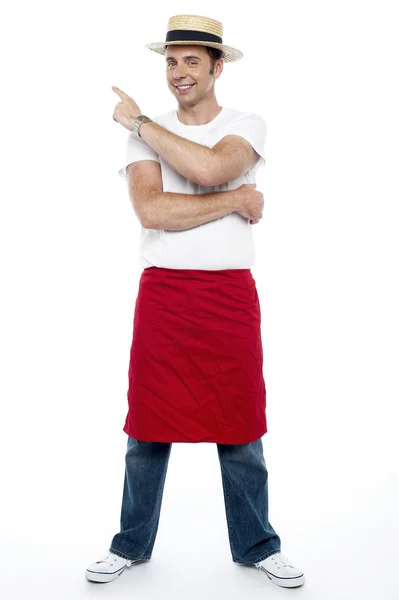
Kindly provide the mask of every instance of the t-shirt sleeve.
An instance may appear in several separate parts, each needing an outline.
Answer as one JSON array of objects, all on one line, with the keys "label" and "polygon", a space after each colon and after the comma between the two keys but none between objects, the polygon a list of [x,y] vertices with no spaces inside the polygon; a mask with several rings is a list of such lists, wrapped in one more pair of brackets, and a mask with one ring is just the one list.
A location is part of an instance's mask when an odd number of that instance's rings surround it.
[{"label": "t-shirt sleeve", "polygon": [[127,141],[125,162],[122,167],[118,170],[118,174],[126,180],[127,180],[126,168],[131,163],[143,160],[153,160],[160,163],[160,159],[158,154],[141,138],[131,132],[130,131]]},{"label": "t-shirt sleeve", "polygon": [[265,149],[267,133],[267,127],[265,121],[260,115],[254,114],[248,114],[234,120],[228,125],[227,130],[224,135],[237,135],[242,137],[248,141],[260,156],[259,161],[253,166],[257,168],[265,165]]}]

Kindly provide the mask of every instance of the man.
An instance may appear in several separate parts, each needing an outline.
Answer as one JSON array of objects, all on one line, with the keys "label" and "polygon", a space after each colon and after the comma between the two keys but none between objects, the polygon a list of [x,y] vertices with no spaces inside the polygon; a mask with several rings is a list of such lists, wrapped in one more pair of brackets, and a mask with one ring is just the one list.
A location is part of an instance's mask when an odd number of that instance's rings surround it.
[{"label": "man", "polygon": [[261,438],[266,432],[266,393],[262,370],[263,355],[260,328],[260,307],[255,283],[250,269],[254,262],[251,226],[262,218],[263,195],[255,189],[255,171],[264,164],[265,124],[260,116],[219,106],[215,94],[215,82],[222,74],[224,62],[233,62],[243,56],[240,51],[222,43],[222,23],[205,17],[178,14],[170,19],[165,42],[149,44],[149,48],[165,56],[168,87],[177,100],[179,108],[152,119],[142,114],[135,100],[118,88],[112,87],[121,100],[115,108],[113,119],[132,132],[128,136],[126,163],[118,172],[127,179],[130,199],[141,226],[140,264],[143,268],[135,310],[129,369],[128,412],[123,430],[128,434],[120,532],[114,536],[106,558],[90,565],[85,574],[88,580],[105,582],[113,580],[134,563],[150,560],[158,527],[164,484],[172,442],[212,442],[217,444],[222,477],[231,551],[234,563],[259,567],[276,585],[295,588],[305,583],[302,571],[292,566],[281,552],[280,538],[268,521],[268,478]]}]

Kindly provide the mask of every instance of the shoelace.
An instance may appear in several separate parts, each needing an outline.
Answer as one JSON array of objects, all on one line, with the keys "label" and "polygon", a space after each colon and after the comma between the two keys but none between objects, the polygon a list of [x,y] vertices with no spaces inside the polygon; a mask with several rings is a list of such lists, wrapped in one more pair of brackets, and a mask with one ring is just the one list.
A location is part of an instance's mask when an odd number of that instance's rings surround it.
[{"label": "shoelace", "polygon": [[[277,568],[282,568],[280,567],[288,566],[294,568],[293,565],[289,564],[288,558],[283,554],[281,553],[276,553],[266,558],[270,558],[277,564]],[[263,562],[265,561],[260,561]],[[256,563],[259,564],[261,563]]]},{"label": "shoelace", "polygon": [[97,565],[98,564],[102,562],[106,562],[110,556],[111,554],[111,552],[109,552],[104,558],[99,561],[97,561]]},{"label": "shoelace", "polygon": [[97,564],[101,562],[107,562],[109,560],[116,560],[115,557],[116,555],[111,556],[112,553],[110,551],[102,560],[98,561],[97,560]]}]

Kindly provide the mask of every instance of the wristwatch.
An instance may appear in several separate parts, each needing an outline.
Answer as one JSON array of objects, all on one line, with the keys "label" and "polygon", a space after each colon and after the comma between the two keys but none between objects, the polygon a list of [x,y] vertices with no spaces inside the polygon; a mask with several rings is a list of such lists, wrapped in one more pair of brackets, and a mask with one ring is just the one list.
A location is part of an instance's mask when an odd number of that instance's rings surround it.
[{"label": "wristwatch", "polygon": [[152,119],[144,115],[140,115],[135,119],[133,129],[133,133],[140,137],[141,137],[140,133],[139,132],[141,124],[145,122],[152,122]]}]

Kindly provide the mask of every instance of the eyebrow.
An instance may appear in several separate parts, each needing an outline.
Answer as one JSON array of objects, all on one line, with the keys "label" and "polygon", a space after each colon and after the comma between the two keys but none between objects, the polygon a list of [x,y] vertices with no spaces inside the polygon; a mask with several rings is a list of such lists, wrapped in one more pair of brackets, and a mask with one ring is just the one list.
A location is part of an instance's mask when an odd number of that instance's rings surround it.
[{"label": "eyebrow", "polygon": [[[194,55],[187,55],[189,56],[184,56],[185,59],[190,59],[194,58],[195,59],[201,60],[202,59],[198,56]],[[171,56],[168,56],[166,59],[166,63],[169,60],[176,60],[176,58]]]}]

